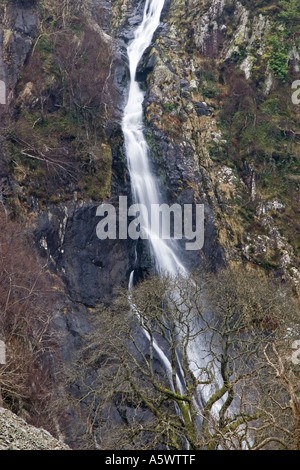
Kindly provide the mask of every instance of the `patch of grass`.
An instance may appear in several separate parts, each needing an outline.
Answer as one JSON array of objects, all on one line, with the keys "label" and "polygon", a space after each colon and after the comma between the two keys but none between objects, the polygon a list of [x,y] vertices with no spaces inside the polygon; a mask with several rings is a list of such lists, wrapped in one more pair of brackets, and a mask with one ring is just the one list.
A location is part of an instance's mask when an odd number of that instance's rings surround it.
[{"label": "patch of grass", "polygon": [[221,95],[221,91],[219,87],[216,84],[216,82],[208,81],[207,81],[202,84],[202,89],[201,89],[203,97],[206,98],[210,99],[217,98]]},{"label": "patch of grass", "polygon": [[170,113],[175,110],[176,110],[178,105],[176,104],[178,103],[173,103],[167,102],[169,103],[164,103],[163,106],[165,111],[169,113]]}]

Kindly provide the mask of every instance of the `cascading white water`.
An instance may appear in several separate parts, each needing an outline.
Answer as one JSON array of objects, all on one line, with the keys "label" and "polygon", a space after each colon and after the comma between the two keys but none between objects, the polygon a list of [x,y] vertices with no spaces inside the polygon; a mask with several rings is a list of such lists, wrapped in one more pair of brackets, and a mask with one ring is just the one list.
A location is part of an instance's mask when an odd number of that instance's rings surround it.
[{"label": "cascading white water", "polygon": [[[141,208],[146,207],[148,212],[140,214],[141,227],[147,234],[147,239],[149,240],[158,273],[162,274],[187,276],[188,272],[178,258],[176,243],[174,240],[165,240],[148,225],[148,214],[152,204],[160,204],[159,189],[156,180],[151,171],[149,160],[150,152],[144,135],[143,116],[143,108],[144,94],[136,80],[137,68],[146,49],[150,46],[154,34],[160,23],[160,19],[165,0],[146,0],[142,22],[135,30],[134,37],[127,49],[129,63],[130,77],[128,100],[124,112],[122,123],[128,170],[130,175],[133,198],[135,203],[139,204]],[[208,353],[202,345],[191,344],[189,354],[190,366],[197,377],[199,372],[199,362],[203,365],[208,362]],[[171,373],[171,365],[165,353],[155,344],[157,354],[164,366],[169,377]],[[209,386],[203,386],[200,392],[206,400],[211,394],[213,389]],[[180,383],[179,377],[176,378],[180,389],[183,393],[184,384]],[[129,288],[133,286],[133,272],[130,277]],[[146,338],[148,333],[144,331]]]},{"label": "cascading white water", "polygon": [[[149,163],[149,149],[143,131],[143,108],[144,94],[135,78],[138,65],[145,51],[150,45],[152,41],[153,35],[160,23],[160,19],[165,0],[146,0],[142,22],[136,29],[133,40],[128,47],[127,51],[129,60],[130,80],[129,92],[127,104],[124,110],[124,114],[122,124],[128,168],[131,180],[131,184],[134,202],[146,207],[149,210],[152,204],[159,204],[159,189],[156,180],[151,171]],[[185,269],[179,260],[176,254],[176,246],[174,240],[169,240],[167,244],[152,227],[149,227],[147,214],[144,214],[141,210],[141,228],[146,232],[152,249],[155,262],[158,271],[174,275],[179,273],[185,273]]]},{"label": "cascading white water", "polygon": [[[158,272],[172,275],[187,273],[176,254],[174,241],[168,239],[168,244],[149,226],[148,215],[151,204],[159,204],[159,190],[156,180],[151,171],[149,160],[149,149],[144,135],[143,116],[143,108],[144,94],[136,80],[136,73],[138,65],[145,51],[151,44],[153,35],[160,23],[160,19],[165,0],[146,0],[142,22],[135,32],[133,40],[127,48],[130,74],[130,81],[128,99],[124,112],[122,123],[128,170],[131,178],[131,185],[134,202],[140,205],[141,211],[140,215],[141,227],[147,234],[147,238],[150,243],[153,255]],[[168,377],[172,382],[172,367],[166,355],[155,341],[153,346],[166,371]],[[177,375],[177,387],[184,394],[184,387]],[[133,286],[133,273],[130,274],[129,289]],[[147,213],[143,213],[142,207],[147,207]],[[148,340],[150,335],[144,330],[145,335]]]}]

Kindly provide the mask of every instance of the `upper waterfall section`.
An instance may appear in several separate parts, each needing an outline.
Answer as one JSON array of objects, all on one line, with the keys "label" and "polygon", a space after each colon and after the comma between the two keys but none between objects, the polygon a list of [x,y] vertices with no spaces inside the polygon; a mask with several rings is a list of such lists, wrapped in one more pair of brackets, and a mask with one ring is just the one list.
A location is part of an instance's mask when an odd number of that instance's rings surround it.
[{"label": "upper waterfall section", "polygon": [[165,0],[147,0],[144,8],[143,19],[141,23],[135,31],[133,40],[128,47],[127,51],[128,55],[130,72],[131,80],[135,80],[136,71],[139,63],[145,51],[150,45],[152,41],[153,36],[160,23],[160,19],[162,11],[164,6]]}]

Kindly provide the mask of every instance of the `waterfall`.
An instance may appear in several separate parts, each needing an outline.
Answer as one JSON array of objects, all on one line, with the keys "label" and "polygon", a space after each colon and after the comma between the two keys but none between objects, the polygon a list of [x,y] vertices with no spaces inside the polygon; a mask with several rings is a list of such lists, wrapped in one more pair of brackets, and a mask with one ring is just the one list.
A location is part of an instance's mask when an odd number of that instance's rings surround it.
[{"label": "waterfall", "polygon": [[[130,83],[127,103],[124,110],[122,125],[128,169],[130,176],[132,193],[134,202],[138,204],[141,209],[140,219],[141,223],[141,229],[146,231],[158,273],[173,275],[180,273],[183,275],[187,273],[176,253],[176,244],[172,239],[167,242],[160,237],[158,232],[159,228],[148,227],[148,211],[152,204],[160,204],[159,189],[156,179],[152,173],[149,161],[150,154],[143,130],[143,108],[144,94],[136,80],[136,73],[138,65],[145,51],[151,44],[153,35],[160,23],[160,19],[165,0],[146,0],[142,21],[135,31],[134,38],[127,48],[130,74]],[[154,340],[153,348],[164,367],[172,387],[172,367],[168,357]],[[184,394],[184,385],[177,374],[177,385],[180,392]],[[129,280],[129,291],[133,286],[133,271]],[[143,329],[144,336],[149,340],[149,334]],[[143,206],[147,208],[146,214],[142,210]]]},{"label": "waterfall", "polygon": [[[128,168],[131,181],[131,185],[134,202],[150,210],[151,204],[159,204],[159,188],[156,180],[151,171],[149,160],[149,149],[143,131],[143,108],[144,94],[135,78],[138,65],[145,51],[150,45],[152,41],[153,35],[160,23],[160,18],[165,0],[146,0],[142,22],[135,31],[134,38],[127,48],[130,74],[130,81],[128,99],[124,112],[122,124]],[[144,214],[141,210],[141,229],[146,230],[158,273],[166,273],[173,275],[186,272],[176,253],[176,242],[173,240],[164,240],[160,237],[155,228],[149,227],[148,220],[148,212]]]},{"label": "waterfall", "polygon": [[[148,226],[148,215],[151,204],[160,204],[160,193],[156,178],[152,173],[150,163],[150,153],[144,133],[143,118],[143,109],[144,93],[140,88],[136,78],[137,68],[145,51],[151,44],[153,36],[160,23],[160,19],[165,0],[146,0],[142,22],[135,30],[133,39],[128,46],[127,51],[129,63],[130,77],[128,100],[123,112],[122,127],[128,169],[131,181],[131,186],[134,203],[139,204],[141,208],[140,219],[141,230],[146,230],[156,268],[158,273],[173,276],[177,275],[188,276],[188,272],[178,257],[178,250],[175,239],[165,240],[160,237],[155,228]],[[189,349],[189,361],[191,369],[197,377],[199,373],[199,361],[204,365],[208,362],[208,354],[202,344],[190,344]],[[155,342],[154,346],[157,354],[165,368],[167,376],[171,377],[171,365],[169,359]],[[214,389],[211,385],[199,387],[199,396],[196,402],[203,404],[210,396]],[[184,393],[184,385],[177,375],[177,381],[180,390]],[[129,281],[129,290],[133,285],[133,271]],[[142,210],[144,206],[148,209],[144,214]],[[180,362],[177,367],[180,371]],[[144,335],[148,337],[145,330]],[[199,325],[194,325],[195,329]]]}]

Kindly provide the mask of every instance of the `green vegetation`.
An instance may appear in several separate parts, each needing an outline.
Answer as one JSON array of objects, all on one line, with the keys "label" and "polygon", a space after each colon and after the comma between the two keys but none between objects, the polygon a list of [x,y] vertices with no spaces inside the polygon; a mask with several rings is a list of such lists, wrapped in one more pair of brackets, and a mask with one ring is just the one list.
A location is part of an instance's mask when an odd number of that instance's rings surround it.
[{"label": "green vegetation", "polygon": [[[284,203],[286,209],[280,213],[273,214],[277,226],[287,241],[293,245],[298,256],[300,245],[299,226],[297,222],[299,218],[299,182],[300,162],[299,141],[300,109],[291,102],[291,83],[297,77],[291,75],[290,50],[299,44],[299,29],[294,27],[299,20],[299,2],[243,2],[252,12],[270,14],[270,7],[274,10],[272,17],[273,21],[266,32],[266,43],[262,56],[256,53],[255,44],[250,52],[255,58],[250,81],[238,67],[247,55],[246,45],[241,45],[238,52],[233,55],[233,64],[222,70],[219,79],[223,89],[220,116],[220,124],[224,141],[221,145],[212,144],[210,154],[214,161],[236,168],[238,175],[245,176],[245,164],[250,164],[255,168],[257,197],[266,200],[276,199]],[[243,207],[239,209],[239,215],[246,231],[255,234],[263,234],[266,229],[255,222],[255,203],[249,203],[248,196],[245,192],[243,202]],[[259,262],[268,270],[278,270],[278,261],[274,253]],[[265,94],[266,79],[271,71],[272,77],[272,86],[268,95]],[[230,201],[239,207],[242,201]]]},{"label": "green vegetation", "polygon": [[299,32],[300,18],[300,5],[298,0],[288,0],[290,1],[282,0],[284,1],[279,1],[279,5],[281,8],[281,10],[278,16],[279,19],[283,21],[290,30],[291,33],[294,33]]},{"label": "green vegetation", "polygon": [[282,82],[287,82],[289,78],[288,59],[289,45],[286,41],[286,37],[285,34],[281,34],[277,35],[273,34],[268,39],[268,44],[270,48],[269,53],[269,62],[268,60],[269,67]]},{"label": "green vegetation", "polygon": [[206,81],[202,86],[202,94],[204,98],[216,98],[221,95],[219,94],[221,93],[219,88],[218,87],[215,82],[211,81]]},{"label": "green vegetation", "polygon": [[176,110],[177,106],[177,104],[172,102],[173,103],[165,103],[163,104],[164,108],[165,111],[169,113],[170,113],[175,110]]},{"label": "green vegetation", "polygon": [[268,15],[272,15],[272,21],[278,24],[283,24],[286,28],[290,35],[299,32],[300,16],[300,5],[298,0],[241,0],[241,3],[251,12],[253,16],[259,14]]}]

